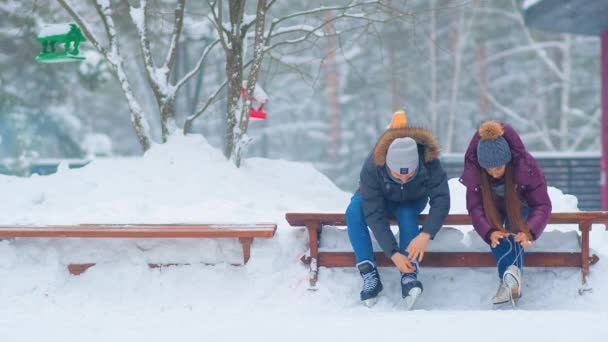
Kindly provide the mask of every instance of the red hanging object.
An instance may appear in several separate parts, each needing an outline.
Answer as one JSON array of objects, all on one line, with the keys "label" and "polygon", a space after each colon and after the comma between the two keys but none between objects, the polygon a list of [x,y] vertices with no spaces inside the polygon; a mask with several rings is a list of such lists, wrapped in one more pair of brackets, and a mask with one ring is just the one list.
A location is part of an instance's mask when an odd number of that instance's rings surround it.
[{"label": "red hanging object", "polygon": [[[269,100],[263,90],[256,83],[252,104],[250,108],[250,120],[264,120],[267,118],[267,114],[264,110],[265,103]],[[245,86],[247,81],[244,81],[244,85],[242,88],[242,97],[245,98],[246,91]],[[255,108],[253,102],[258,102],[260,105]],[[256,94],[259,95],[260,99],[256,98]]]},{"label": "red hanging object", "polygon": [[255,120],[263,120],[267,118],[267,113],[263,111],[264,105],[264,103],[263,103],[259,106],[260,107],[256,109],[253,107],[251,107],[250,114],[250,119]]}]

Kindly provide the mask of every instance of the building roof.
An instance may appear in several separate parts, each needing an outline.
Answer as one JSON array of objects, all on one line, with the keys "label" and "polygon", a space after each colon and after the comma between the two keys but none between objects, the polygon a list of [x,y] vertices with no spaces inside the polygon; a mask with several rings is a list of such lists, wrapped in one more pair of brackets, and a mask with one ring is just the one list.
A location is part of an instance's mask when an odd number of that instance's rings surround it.
[{"label": "building roof", "polygon": [[552,32],[579,34],[582,35],[599,35],[603,32],[608,31],[608,0],[539,0],[541,1],[531,2],[529,7],[524,6],[524,18],[527,26],[535,29]]}]

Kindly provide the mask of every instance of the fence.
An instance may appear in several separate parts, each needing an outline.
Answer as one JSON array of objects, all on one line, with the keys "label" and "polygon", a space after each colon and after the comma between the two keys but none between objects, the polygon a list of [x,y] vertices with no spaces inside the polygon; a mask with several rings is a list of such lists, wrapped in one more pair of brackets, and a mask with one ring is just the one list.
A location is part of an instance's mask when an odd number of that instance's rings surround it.
[{"label": "fence", "polygon": [[[578,206],[580,210],[589,211],[601,210],[600,187],[600,154],[584,152],[575,154],[555,153],[547,153],[540,152],[536,153],[532,153],[535,158],[543,170],[549,186],[558,188],[565,193],[578,197]],[[451,154],[442,156],[442,163],[449,178],[459,178],[462,173],[464,160],[463,155]]]}]

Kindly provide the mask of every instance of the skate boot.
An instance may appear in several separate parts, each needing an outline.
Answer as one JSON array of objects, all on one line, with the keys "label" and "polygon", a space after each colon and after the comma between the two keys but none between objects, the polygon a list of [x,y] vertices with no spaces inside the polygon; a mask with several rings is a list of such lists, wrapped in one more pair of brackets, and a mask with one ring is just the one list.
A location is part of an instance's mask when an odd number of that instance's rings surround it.
[{"label": "skate boot", "polygon": [[361,301],[367,306],[370,307],[374,305],[377,301],[379,293],[382,291],[383,287],[377,269],[372,261],[365,260],[357,264],[357,267],[363,279],[363,288],[360,294]]},{"label": "skate boot", "polygon": [[421,282],[417,278],[418,270],[419,268],[418,263],[415,263],[415,271],[411,273],[402,273],[401,278],[402,296],[405,302],[406,310],[411,310],[417,299],[423,291],[423,286]]}]

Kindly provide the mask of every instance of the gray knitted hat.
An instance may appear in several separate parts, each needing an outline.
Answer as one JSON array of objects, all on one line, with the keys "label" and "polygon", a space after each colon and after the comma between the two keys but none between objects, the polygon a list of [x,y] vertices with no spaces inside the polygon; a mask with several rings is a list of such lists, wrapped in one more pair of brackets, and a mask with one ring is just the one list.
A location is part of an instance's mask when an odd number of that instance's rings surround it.
[{"label": "gray knitted hat", "polygon": [[391,170],[400,174],[406,174],[415,172],[418,167],[419,159],[417,144],[415,140],[409,137],[395,139],[388,148],[386,159],[386,164]]},{"label": "gray knitted hat", "polygon": [[479,133],[481,138],[477,146],[477,157],[479,164],[482,168],[495,168],[507,164],[512,158],[510,147],[503,135],[504,131],[501,124],[495,121],[489,121],[484,123],[480,126]]}]

